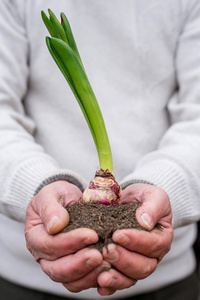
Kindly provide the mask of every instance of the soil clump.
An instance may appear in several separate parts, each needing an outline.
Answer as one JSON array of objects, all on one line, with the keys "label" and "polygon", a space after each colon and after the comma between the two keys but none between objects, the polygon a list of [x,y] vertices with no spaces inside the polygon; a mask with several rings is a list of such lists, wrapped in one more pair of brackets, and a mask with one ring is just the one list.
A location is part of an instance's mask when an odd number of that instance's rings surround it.
[{"label": "soil clump", "polygon": [[112,235],[117,229],[121,229],[134,228],[142,230],[147,230],[140,226],[136,219],[135,215],[137,208],[142,204],[136,203],[109,205],[89,203],[84,203],[80,201],[72,204],[66,207],[70,217],[69,225],[61,232],[68,232],[74,229],[81,228],[88,228],[92,229],[96,231],[99,237],[99,241],[97,243],[90,246],[102,252],[103,247],[109,245],[107,244],[112,243]]}]

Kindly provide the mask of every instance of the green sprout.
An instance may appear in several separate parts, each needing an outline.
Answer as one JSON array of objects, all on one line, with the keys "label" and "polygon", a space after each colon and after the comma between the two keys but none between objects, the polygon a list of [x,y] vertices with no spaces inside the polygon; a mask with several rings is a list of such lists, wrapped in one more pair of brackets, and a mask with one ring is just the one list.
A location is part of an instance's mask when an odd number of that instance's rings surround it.
[{"label": "green sprout", "polygon": [[103,117],[98,103],[83,66],[70,25],[67,18],[64,13],[61,13],[61,24],[53,13],[49,8],[49,19],[43,11],[41,13],[43,21],[51,36],[52,37],[46,37],[46,44],[53,58],[66,79],[78,102],[86,120],[94,140],[98,155],[101,169],[113,172],[113,168],[112,155],[109,141]]}]

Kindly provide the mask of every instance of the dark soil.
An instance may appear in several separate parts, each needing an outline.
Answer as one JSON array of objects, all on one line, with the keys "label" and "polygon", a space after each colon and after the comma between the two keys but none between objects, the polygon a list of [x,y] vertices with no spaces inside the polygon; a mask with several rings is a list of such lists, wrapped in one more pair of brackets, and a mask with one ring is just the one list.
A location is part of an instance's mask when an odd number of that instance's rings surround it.
[{"label": "dark soil", "polygon": [[110,205],[98,204],[78,202],[73,204],[66,207],[70,217],[70,221],[67,227],[62,232],[67,232],[79,228],[89,228],[95,230],[99,236],[99,242],[89,247],[94,247],[102,253],[102,248],[112,242],[112,235],[117,229],[134,228],[138,229],[147,230],[140,226],[135,217],[135,213],[137,208],[142,204],[138,203],[133,203],[121,205],[118,204],[114,205]]}]

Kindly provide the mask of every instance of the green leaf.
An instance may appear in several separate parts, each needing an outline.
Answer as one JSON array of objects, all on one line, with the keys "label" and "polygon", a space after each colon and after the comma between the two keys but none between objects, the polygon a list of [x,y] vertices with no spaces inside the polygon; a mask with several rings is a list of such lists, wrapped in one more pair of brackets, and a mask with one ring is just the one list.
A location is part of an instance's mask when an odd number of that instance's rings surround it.
[{"label": "green leaf", "polygon": [[[61,15],[62,25],[57,22],[54,14],[50,10],[50,24],[43,15],[43,20],[49,31],[49,32],[54,34],[54,29],[59,37],[46,38],[47,46],[53,58],[63,74],[74,94],[78,102],[87,122],[94,140],[99,157],[100,167],[105,170],[108,169],[113,173],[113,167],[111,150],[105,125],[101,111],[92,88],[88,79],[81,60],[69,23],[66,17],[63,13]],[[64,36],[63,31],[65,32],[66,39],[63,39]],[[53,29],[51,28],[53,23]]]},{"label": "green leaf", "polygon": [[[47,37],[46,40],[47,46],[51,54],[68,83],[72,90],[81,108],[87,122],[91,131],[92,135],[95,141],[95,135],[92,128],[89,120],[83,106],[75,87],[71,76],[70,73],[67,68],[61,57],[59,55],[58,47],[61,47],[58,44],[56,48],[55,46],[56,44],[56,40],[52,38]],[[69,57],[70,55],[70,47],[67,51],[69,50]],[[71,54],[72,55],[73,55],[72,51]],[[66,51],[66,49],[64,50]],[[56,49],[57,48],[57,51]],[[96,145],[96,142],[95,143]]]},{"label": "green leaf", "polygon": [[44,12],[43,10],[41,13],[41,14],[43,21],[47,29],[52,37],[60,38],[60,36],[59,32],[57,32],[54,26],[50,20],[49,19]]},{"label": "green leaf", "polygon": [[54,26],[54,27],[59,34],[61,39],[67,43],[68,45],[69,43],[67,37],[64,30],[62,26],[58,20],[53,12],[49,9],[48,12],[49,12],[50,20]]},{"label": "green leaf", "polygon": [[69,42],[69,45],[76,55],[79,60],[79,62],[81,63],[82,67],[83,65],[78,49],[72,32],[71,27],[67,18],[65,14],[63,13],[61,13],[61,24],[66,34],[67,38]]}]

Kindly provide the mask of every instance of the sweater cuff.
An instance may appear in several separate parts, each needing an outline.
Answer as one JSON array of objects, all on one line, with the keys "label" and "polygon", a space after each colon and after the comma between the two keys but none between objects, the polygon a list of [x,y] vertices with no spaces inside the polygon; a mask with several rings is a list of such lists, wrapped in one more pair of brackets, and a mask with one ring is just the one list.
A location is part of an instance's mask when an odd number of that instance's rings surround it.
[{"label": "sweater cuff", "polygon": [[140,179],[132,179],[125,181],[120,184],[122,189],[124,189],[128,186],[132,184],[139,184],[137,183],[147,184],[154,185],[154,184],[146,180]]},{"label": "sweater cuff", "polygon": [[194,180],[183,167],[176,164],[173,160],[163,159],[155,159],[150,159],[143,160],[143,162],[139,164],[134,172],[125,178],[121,183],[123,188],[132,183],[149,183],[157,186],[163,189],[168,194],[170,201],[172,209],[173,218],[172,219],[172,225],[174,228],[186,225],[192,223],[196,222],[199,218],[199,214],[200,208],[199,200],[197,195],[192,187],[195,186]]},{"label": "sweater cuff", "polygon": [[77,186],[82,192],[84,191],[86,187],[86,183],[75,173],[71,171],[67,170],[59,170],[59,171],[52,175],[44,179],[41,183],[37,188],[34,194],[34,196],[45,186],[53,182],[60,180],[65,180]]},{"label": "sweater cuff", "polygon": [[45,185],[56,180],[67,180],[76,185],[83,191],[87,185],[83,179],[78,175],[69,170],[60,169],[56,162],[50,159],[41,159],[37,158],[39,159],[27,161],[22,165],[14,172],[9,174],[9,176],[6,180],[6,186],[4,186],[4,191],[0,205],[0,211],[4,214],[20,222],[24,222],[26,218],[26,210],[29,203],[37,192]]}]

